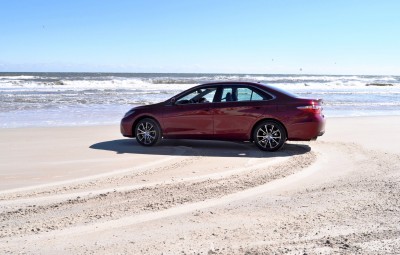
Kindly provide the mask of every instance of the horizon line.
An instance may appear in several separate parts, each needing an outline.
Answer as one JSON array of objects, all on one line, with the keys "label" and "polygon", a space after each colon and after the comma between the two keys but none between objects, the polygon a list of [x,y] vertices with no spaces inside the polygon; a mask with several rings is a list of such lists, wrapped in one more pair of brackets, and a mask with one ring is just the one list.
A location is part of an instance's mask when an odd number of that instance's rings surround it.
[{"label": "horizon line", "polygon": [[298,76],[301,75],[312,76],[310,75],[317,76],[400,76],[400,74],[342,74],[326,74],[304,73],[244,73],[222,72],[121,72],[109,71],[111,72],[105,71],[49,71],[0,71],[0,74],[9,73],[29,74],[36,73],[70,73],[85,74],[83,73],[92,74],[211,74],[234,75],[294,75]]}]

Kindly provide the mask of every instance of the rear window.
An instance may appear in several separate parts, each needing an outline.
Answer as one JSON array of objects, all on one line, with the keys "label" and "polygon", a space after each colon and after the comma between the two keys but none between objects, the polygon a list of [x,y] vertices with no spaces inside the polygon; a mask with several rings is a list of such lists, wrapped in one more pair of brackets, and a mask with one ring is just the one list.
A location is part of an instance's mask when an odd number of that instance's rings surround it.
[{"label": "rear window", "polygon": [[261,84],[267,88],[269,88],[277,91],[285,95],[296,98],[299,98],[299,96],[293,93],[287,91],[280,88],[268,85],[263,84]]}]

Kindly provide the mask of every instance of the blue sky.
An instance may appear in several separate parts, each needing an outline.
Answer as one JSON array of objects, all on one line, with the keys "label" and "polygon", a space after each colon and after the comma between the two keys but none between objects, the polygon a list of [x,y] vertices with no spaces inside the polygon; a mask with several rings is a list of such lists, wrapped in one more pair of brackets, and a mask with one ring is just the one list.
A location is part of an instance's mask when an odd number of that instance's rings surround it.
[{"label": "blue sky", "polygon": [[133,72],[204,72],[221,73],[346,74],[385,74],[400,75],[400,1],[360,1],[286,0],[244,1],[204,0],[158,1],[154,0],[132,1],[81,0],[75,1],[2,0],[0,11],[0,71],[48,71]]}]

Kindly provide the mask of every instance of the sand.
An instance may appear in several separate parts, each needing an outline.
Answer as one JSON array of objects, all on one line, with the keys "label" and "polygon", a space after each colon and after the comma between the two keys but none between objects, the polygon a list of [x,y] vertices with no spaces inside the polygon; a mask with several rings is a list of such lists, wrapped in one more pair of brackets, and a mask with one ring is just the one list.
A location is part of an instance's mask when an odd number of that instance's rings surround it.
[{"label": "sand", "polygon": [[214,141],[166,140],[156,147],[148,148],[139,146],[134,140],[121,137],[117,126],[69,127],[4,129],[0,131],[0,254],[45,254],[400,254],[400,116],[385,117],[329,118],[325,135],[313,142],[288,142],[282,151],[274,153],[261,152],[253,144]]}]

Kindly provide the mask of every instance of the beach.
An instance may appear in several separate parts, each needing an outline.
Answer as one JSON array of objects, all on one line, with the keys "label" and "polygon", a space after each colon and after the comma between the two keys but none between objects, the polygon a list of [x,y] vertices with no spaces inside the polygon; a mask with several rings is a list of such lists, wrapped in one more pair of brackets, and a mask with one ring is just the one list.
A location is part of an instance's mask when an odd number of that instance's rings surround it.
[{"label": "beach", "polygon": [[288,142],[282,150],[272,153],[259,151],[253,144],[216,141],[164,140],[159,146],[148,148],[139,146],[134,139],[122,138],[118,125],[105,125],[50,127],[22,127],[0,129],[0,253],[5,254],[277,254],[398,254],[400,250],[400,201],[398,195],[400,191],[400,137],[397,133],[400,125],[400,116],[356,117],[328,118],[325,134],[316,141],[306,142]]},{"label": "beach", "polygon": [[1,6],[0,75],[0,254],[53,255],[97,254],[172,255],[400,255],[400,34],[395,32],[400,25],[400,1],[379,1],[145,1],[3,1]]}]

